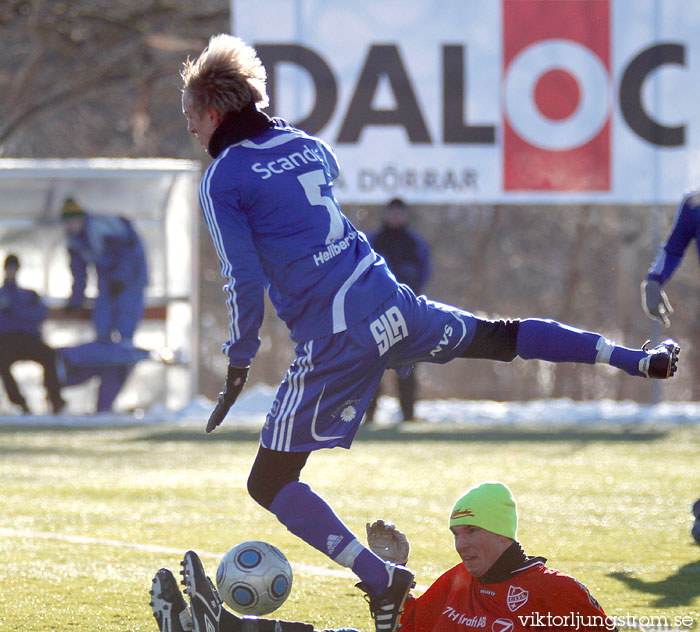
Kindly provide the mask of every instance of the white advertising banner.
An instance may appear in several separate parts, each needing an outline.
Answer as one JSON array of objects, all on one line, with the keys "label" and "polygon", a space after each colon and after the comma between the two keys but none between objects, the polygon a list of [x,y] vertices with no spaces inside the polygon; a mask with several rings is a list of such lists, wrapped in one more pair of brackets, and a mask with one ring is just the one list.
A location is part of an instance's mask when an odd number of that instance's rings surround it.
[{"label": "white advertising banner", "polygon": [[379,204],[396,195],[414,203],[674,203],[689,189],[700,185],[700,3],[695,0],[355,0],[232,0],[232,32],[256,47],[268,71],[269,113],[285,118],[332,144],[338,156],[342,173],[335,192],[341,201]]}]

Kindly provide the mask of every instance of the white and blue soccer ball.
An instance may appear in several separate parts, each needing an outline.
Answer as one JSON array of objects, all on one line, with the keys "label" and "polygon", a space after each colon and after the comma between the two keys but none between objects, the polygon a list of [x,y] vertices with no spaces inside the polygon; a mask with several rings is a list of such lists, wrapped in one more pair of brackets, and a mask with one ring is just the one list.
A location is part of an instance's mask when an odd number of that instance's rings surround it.
[{"label": "white and blue soccer ball", "polygon": [[293,577],[291,566],[282,552],[273,545],[260,541],[246,541],[231,548],[223,557],[218,567],[216,577],[217,587],[223,601],[238,613],[258,616],[269,614],[281,606],[287,598],[291,590]]}]

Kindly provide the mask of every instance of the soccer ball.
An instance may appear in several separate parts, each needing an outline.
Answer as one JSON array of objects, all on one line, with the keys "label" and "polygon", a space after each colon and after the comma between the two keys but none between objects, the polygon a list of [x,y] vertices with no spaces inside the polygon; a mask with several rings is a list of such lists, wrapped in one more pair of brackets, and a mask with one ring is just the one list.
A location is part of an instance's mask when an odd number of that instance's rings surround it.
[{"label": "soccer ball", "polygon": [[274,546],[260,541],[246,541],[235,546],[224,555],[218,567],[216,576],[217,586],[223,601],[238,613],[253,615],[265,615],[279,608],[287,598],[291,590],[293,577],[291,566],[282,552]]}]

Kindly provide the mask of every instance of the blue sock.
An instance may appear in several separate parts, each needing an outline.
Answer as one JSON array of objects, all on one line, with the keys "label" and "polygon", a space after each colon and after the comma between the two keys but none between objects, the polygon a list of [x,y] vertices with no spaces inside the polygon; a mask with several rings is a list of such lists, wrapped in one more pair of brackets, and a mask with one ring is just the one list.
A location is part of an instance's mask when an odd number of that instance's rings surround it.
[{"label": "blue sock", "polygon": [[581,330],[552,320],[534,319],[524,319],[520,323],[516,343],[516,352],[524,359],[538,359],[553,362],[571,362],[593,364],[597,362],[609,364],[623,370],[631,375],[638,376],[642,375],[638,370],[639,361],[647,355],[644,351],[618,346],[598,334]]},{"label": "blue sock", "polygon": [[565,325],[552,320],[532,319],[520,321],[516,343],[516,350],[519,356],[525,359],[537,359],[555,362],[574,362],[591,364],[595,363],[598,352],[596,348],[600,335],[588,332]]},{"label": "blue sock", "polygon": [[639,371],[639,362],[649,354],[639,349],[631,349],[620,346],[615,346],[610,358],[609,364],[623,370],[633,376],[640,376],[644,377],[644,374]]},{"label": "blue sock", "polygon": [[359,541],[347,528],[336,515],[330,506],[306,484],[298,481],[292,481],[283,487],[275,497],[269,509],[289,531],[338,563],[351,569],[369,588],[372,595],[381,594],[387,586],[388,576],[384,561],[363,545]]}]

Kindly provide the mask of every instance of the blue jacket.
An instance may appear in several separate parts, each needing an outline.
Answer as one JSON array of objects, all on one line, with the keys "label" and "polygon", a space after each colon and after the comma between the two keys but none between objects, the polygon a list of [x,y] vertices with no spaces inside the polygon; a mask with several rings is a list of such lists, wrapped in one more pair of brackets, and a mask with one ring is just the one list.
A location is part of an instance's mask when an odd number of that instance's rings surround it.
[{"label": "blue jacket", "polygon": [[0,334],[14,333],[19,332],[29,333],[40,336],[40,327],[47,315],[47,308],[35,291],[21,288],[15,284],[5,283],[0,289]]},{"label": "blue jacket", "polygon": [[70,256],[70,266],[73,277],[72,293],[69,303],[73,305],[82,303],[87,280],[87,265],[93,264],[102,284],[106,281],[118,281],[126,285],[144,287],[147,283],[147,269],[145,253],[141,240],[129,220],[121,217],[107,216],[95,216],[86,214],[84,229],[77,235],[68,234],[68,248]]},{"label": "blue jacket", "polygon": [[397,282],[382,258],[371,247],[365,235],[356,229],[342,213],[333,194],[333,180],[338,176],[338,165],[332,149],[318,138],[310,136],[281,119],[270,119],[258,111],[249,111],[221,124],[210,141],[209,151],[216,158],[204,174],[200,188],[200,202],[226,281],[224,289],[230,314],[230,339],[223,347],[233,365],[246,366],[259,348],[258,331],[263,318],[265,289],[278,314],[286,323],[295,343],[343,331],[364,318],[397,289]]}]

